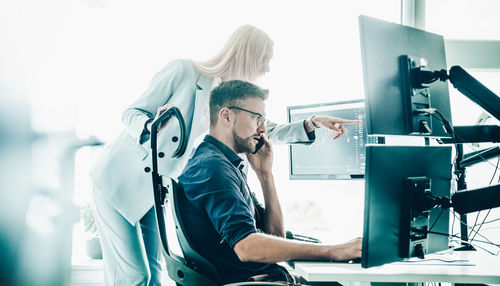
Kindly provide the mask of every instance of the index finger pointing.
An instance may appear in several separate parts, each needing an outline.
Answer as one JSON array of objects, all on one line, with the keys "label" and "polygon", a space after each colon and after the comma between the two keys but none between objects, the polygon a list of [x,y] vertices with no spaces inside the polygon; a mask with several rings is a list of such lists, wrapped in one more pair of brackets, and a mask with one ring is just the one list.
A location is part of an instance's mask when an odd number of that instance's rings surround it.
[{"label": "index finger pointing", "polygon": [[340,119],[338,123],[352,124],[359,123],[362,121],[360,120],[354,120]]}]

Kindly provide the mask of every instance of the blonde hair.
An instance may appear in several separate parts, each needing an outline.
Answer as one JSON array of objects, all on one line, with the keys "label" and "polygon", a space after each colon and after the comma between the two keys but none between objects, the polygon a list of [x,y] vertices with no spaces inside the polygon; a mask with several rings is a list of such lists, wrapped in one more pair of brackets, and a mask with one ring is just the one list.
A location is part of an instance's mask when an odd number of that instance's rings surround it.
[{"label": "blonde hair", "polygon": [[267,34],[261,30],[251,25],[243,25],[234,31],[224,46],[215,57],[205,61],[193,61],[196,68],[203,74],[209,77],[218,77],[230,75],[234,79],[253,81],[263,75],[262,70],[262,59],[267,48],[273,46],[273,42]]}]

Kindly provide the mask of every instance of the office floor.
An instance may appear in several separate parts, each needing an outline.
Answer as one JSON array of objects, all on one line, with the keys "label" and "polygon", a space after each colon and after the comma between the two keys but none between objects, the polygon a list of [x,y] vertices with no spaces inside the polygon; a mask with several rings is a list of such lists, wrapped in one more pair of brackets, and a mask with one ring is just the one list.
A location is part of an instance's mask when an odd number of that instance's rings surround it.
[{"label": "office floor", "polygon": [[[81,264],[72,264],[71,283],[72,286],[104,286],[104,277],[102,265],[102,260],[96,260],[88,259],[85,261],[81,261]],[[162,285],[171,286],[175,286],[175,283],[169,279],[165,268],[162,274]]]}]

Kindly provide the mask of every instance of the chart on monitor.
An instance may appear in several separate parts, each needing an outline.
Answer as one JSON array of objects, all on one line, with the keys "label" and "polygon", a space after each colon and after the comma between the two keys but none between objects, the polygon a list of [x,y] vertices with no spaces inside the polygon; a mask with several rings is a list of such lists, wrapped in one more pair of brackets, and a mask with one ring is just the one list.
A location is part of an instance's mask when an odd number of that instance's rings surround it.
[{"label": "chart on monitor", "polygon": [[316,139],[311,145],[295,144],[289,146],[290,162],[290,178],[300,180],[313,180],[360,179],[364,178],[365,162],[365,145],[368,143],[377,143],[377,137],[367,136],[366,127],[365,102],[363,99],[355,100],[310,105],[292,106],[287,108],[288,114],[288,121],[293,122],[306,119],[312,116],[329,116],[347,119],[360,120],[360,122],[355,124],[344,124],[347,133],[335,140],[333,140],[336,134],[335,132],[326,128],[320,128],[315,130]]}]

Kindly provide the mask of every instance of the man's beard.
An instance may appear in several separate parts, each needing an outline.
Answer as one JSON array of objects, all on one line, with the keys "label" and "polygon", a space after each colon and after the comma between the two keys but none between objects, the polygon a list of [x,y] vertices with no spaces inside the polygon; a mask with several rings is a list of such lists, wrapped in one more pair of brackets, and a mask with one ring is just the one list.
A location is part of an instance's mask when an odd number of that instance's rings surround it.
[{"label": "man's beard", "polygon": [[252,141],[255,140],[253,135],[247,138],[245,138],[239,137],[233,130],[233,135],[236,152],[237,153],[253,153],[255,150],[255,145],[252,145]]}]

